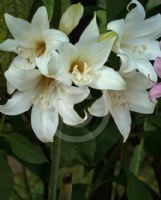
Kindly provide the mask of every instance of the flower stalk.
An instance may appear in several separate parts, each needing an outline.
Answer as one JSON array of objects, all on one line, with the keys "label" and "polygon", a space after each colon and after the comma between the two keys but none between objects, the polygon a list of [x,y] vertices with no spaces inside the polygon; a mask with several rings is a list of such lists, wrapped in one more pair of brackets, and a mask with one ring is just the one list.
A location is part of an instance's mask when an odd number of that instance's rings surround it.
[{"label": "flower stalk", "polygon": [[48,192],[49,190],[48,200],[56,200],[57,198],[57,190],[58,176],[59,172],[60,156],[61,144],[61,140],[57,137],[56,136],[53,143],[51,143],[51,165],[49,181]]}]

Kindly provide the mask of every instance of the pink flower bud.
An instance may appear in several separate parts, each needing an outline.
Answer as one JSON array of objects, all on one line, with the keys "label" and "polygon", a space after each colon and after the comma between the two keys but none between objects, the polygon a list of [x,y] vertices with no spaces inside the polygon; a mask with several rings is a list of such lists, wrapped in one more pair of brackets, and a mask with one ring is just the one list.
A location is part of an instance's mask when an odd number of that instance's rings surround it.
[{"label": "pink flower bud", "polygon": [[157,83],[157,84],[153,86],[149,92],[149,98],[152,102],[153,101],[158,98],[161,97],[161,83]]},{"label": "pink flower bud", "polygon": [[154,68],[159,78],[161,78],[161,57],[157,57],[154,63]]}]

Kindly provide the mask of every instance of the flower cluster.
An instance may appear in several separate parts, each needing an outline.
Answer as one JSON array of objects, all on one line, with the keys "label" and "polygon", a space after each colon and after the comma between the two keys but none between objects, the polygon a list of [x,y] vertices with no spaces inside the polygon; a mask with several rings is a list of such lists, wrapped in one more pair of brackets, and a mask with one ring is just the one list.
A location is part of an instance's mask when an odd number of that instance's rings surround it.
[{"label": "flower cluster", "polygon": [[[60,21],[59,30],[50,28],[47,12],[45,7],[41,7],[37,10],[30,23],[24,20],[5,14],[5,21],[14,39],[8,39],[0,45],[0,49],[4,51],[10,51],[17,54],[5,74],[7,82],[7,91],[12,96],[5,105],[0,105],[0,112],[9,115],[15,115],[20,114],[28,110],[32,107],[31,114],[31,125],[37,137],[43,142],[52,142],[59,123],[59,115],[65,124],[70,125],[76,125],[82,123],[87,117],[81,118],[75,110],[74,105],[79,103],[86,99],[90,93],[90,88],[102,91],[102,97],[96,100],[92,106],[88,108],[88,112],[95,116],[101,117],[110,113],[113,118],[125,141],[130,133],[131,121],[130,111],[148,114],[153,113],[156,102],[150,102],[147,89],[152,88],[153,82],[157,82],[157,74],[153,66],[150,61],[161,55],[161,51],[157,40],[161,35],[161,16],[160,14],[145,20],[145,12],[143,6],[136,0],[132,0],[128,7],[129,11],[126,18],[110,22],[107,26],[107,32],[101,35],[98,26],[95,15],[89,24],[84,30],[76,44],[72,44],[69,39],[69,35],[78,24],[83,15],[84,8],[80,3],[72,5],[65,11]],[[120,58],[121,62],[119,72],[110,67],[106,66],[111,50]],[[134,8],[130,10],[131,4],[135,4]]]}]

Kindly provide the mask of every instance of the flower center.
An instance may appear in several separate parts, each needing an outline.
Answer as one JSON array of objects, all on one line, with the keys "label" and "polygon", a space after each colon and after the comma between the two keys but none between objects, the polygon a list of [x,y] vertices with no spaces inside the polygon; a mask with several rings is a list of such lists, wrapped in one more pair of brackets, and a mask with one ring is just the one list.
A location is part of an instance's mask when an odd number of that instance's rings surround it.
[{"label": "flower center", "polygon": [[77,62],[73,62],[70,67],[69,72],[72,76],[73,80],[75,83],[75,84],[80,85],[85,85],[91,82],[92,80],[92,74],[91,69],[86,61],[82,62],[78,61]]},{"label": "flower center", "polygon": [[51,86],[51,84],[53,84],[55,80],[54,79],[43,76],[42,77],[40,81],[40,92],[36,95],[33,97],[33,104],[37,105],[39,106],[41,110],[46,110],[48,106],[49,107],[50,106],[50,102],[52,101],[51,97],[52,91],[54,88],[49,86]]},{"label": "flower center", "polygon": [[128,105],[127,99],[125,93],[120,91],[114,91],[110,90],[112,91],[108,91],[108,93],[112,102],[111,103],[115,105],[121,105],[125,107],[129,106]]},{"label": "flower center", "polygon": [[44,41],[40,41],[42,42],[38,42],[37,45],[36,51],[36,55],[39,57],[45,53],[46,49],[46,45]]},{"label": "flower center", "polygon": [[133,48],[133,53],[140,55],[143,55],[147,49],[147,46],[145,45],[135,45]]}]

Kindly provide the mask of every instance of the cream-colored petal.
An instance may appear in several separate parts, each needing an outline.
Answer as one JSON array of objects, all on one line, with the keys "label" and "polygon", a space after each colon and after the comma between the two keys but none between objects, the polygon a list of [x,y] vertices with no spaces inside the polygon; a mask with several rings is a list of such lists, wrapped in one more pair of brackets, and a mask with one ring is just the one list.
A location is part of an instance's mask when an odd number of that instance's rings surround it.
[{"label": "cream-colored petal", "polygon": [[78,4],[74,4],[69,7],[65,12],[61,18],[59,26],[59,30],[60,30],[67,34],[68,36],[78,24],[83,15],[84,8],[83,7],[80,3],[76,3]]}]

